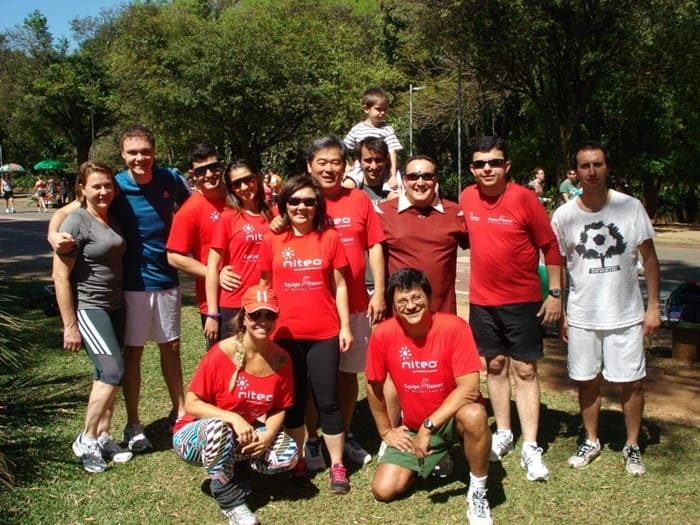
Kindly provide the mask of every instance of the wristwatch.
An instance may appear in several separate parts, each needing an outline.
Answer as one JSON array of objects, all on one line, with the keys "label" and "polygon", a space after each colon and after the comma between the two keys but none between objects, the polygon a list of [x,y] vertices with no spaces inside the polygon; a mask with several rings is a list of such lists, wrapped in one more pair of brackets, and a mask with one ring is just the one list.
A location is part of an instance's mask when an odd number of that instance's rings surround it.
[{"label": "wristwatch", "polygon": [[423,423],[423,426],[431,433],[433,433],[437,431],[437,427],[435,426],[430,418],[426,418]]},{"label": "wristwatch", "polygon": [[550,289],[548,292],[549,295],[555,298],[560,298],[561,296],[561,289],[557,288],[553,288],[555,289]]}]

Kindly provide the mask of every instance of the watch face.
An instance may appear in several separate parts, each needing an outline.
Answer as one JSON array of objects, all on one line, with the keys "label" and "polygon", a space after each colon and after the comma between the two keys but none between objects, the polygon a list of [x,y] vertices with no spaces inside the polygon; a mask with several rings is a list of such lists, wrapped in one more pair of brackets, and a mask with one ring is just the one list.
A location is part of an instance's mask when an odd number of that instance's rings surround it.
[{"label": "watch face", "polygon": [[561,290],[559,289],[552,289],[550,290],[549,291],[549,295],[553,296],[551,297],[559,298],[561,295]]}]

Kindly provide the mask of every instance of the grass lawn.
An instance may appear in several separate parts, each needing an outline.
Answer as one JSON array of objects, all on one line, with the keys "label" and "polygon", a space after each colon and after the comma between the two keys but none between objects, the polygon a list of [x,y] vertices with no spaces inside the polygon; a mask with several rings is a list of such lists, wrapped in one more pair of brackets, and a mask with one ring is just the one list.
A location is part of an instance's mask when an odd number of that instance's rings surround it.
[{"label": "grass lawn", "polygon": [[[157,347],[150,345],[144,354],[141,406],[143,420],[157,450],[97,475],[86,474],[71,451],[70,444],[81,429],[92,374],[86,354],[69,355],[61,350],[60,318],[46,318],[40,310],[24,310],[15,304],[13,310],[25,320],[25,339],[32,351],[31,361],[18,374],[0,375],[0,451],[14,462],[15,489],[0,488],[0,524],[100,524],[225,523],[213,500],[202,493],[200,486],[205,477],[204,469],[186,464],[172,452],[165,417],[170,409],[167,392],[160,374]],[[650,420],[644,422],[642,446],[648,474],[636,479],[625,474],[621,457],[625,426],[617,407],[604,408],[601,418],[604,453],[587,469],[575,472],[567,467],[566,460],[575,450],[581,426],[575,399],[565,393],[543,392],[540,438],[551,473],[549,483],[528,483],[520,467],[518,454],[512,453],[500,464],[492,464],[489,475],[489,498],[495,523],[569,524],[700,523],[699,483],[700,435],[697,428]],[[285,476],[251,476],[254,493],[248,500],[264,524],[440,524],[465,523],[467,468],[458,447],[452,449],[456,469],[448,479],[423,481],[403,499],[389,504],[375,503],[369,490],[374,463],[364,468],[351,467],[352,493],[342,497],[329,494],[327,472],[318,473],[313,481],[318,490],[302,494],[288,487]],[[198,315],[188,297],[183,312],[182,354],[186,384],[204,350]],[[368,449],[376,452],[379,442],[362,390],[354,432]],[[126,417],[120,397],[114,419],[114,435],[119,438]],[[37,283],[13,283],[19,297]]]}]

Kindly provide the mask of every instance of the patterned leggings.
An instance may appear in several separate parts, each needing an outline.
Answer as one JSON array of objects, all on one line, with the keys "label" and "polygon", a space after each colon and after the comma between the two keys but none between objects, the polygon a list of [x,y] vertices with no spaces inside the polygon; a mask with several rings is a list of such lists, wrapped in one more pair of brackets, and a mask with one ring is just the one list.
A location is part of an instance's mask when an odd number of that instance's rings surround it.
[{"label": "patterned leggings", "polygon": [[[195,421],[186,425],[173,435],[173,445],[176,453],[184,460],[192,464],[203,465],[211,481],[210,491],[222,510],[228,510],[245,502],[245,491],[234,480],[234,466],[236,462],[251,459],[239,453],[240,447],[235,433],[230,425],[218,419],[209,418]],[[283,432],[279,432],[266,452],[259,457],[251,460],[251,468],[263,474],[273,474],[292,469],[296,465],[298,458],[298,449],[293,439]],[[267,429],[263,426],[259,426],[255,429],[259,434]]]}]

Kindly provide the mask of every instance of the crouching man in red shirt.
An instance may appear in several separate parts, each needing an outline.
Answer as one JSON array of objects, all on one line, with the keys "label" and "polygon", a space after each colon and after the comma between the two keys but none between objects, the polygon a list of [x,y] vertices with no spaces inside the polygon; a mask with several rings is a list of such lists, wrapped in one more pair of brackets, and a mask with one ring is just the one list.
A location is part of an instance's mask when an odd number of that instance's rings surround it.
[{"label": "crouching man in red shirt", "polygon": [[[407,490],[418,476],[426,478],[448,453],[450,446],[459,439],[464,442],[464,452],[470,467],[467,517],[471,524],[492,524],[486,492],[486,487],[491,439],[485,407],[480,403],[479,381],[480,359],[470,328],[465,321],[454,315],[431,311],[431,286],[423,272],[409,268],[399,270],[390,277],[387,286],[387,298],[393,305],[394,317],[378,325],[372,333],[369,344],[366,369],[368,402],[380,436],[388,445],[378,464],[372,483],[373,496],[380,501],[391,501]],[[399,426],[392,427],[383,393],[383,387],[389,373],[396,386],[404,421]]]}]

